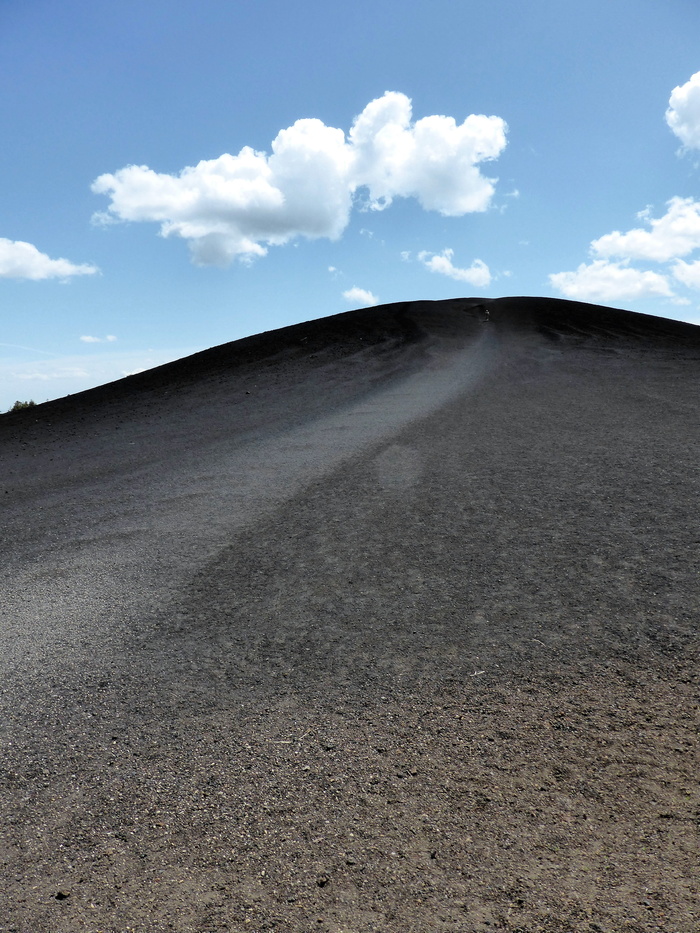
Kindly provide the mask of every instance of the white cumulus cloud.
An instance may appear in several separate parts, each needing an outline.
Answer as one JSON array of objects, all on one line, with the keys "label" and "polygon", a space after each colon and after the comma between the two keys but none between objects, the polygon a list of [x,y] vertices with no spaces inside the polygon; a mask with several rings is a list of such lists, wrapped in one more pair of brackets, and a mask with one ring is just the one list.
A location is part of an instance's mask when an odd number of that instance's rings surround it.
[{"label": "white cumulus cloud", "polygon": [[597,255],[608,258],[615,257],[622,259],[644,259],[661,262],[685,255],[700,247],[700,202],[691,198],[673,197],[667,203],[667,211],[662,217],[655,219],[650,217],[648,211],[644,211],[640,216],[648,222],[648,228],[634,228],[624,233],[617,231],[607,234],[592,242],[591,248]]},{"label": "white cumulus cloud", "polygon": [[370,205],[378,210],[389,205],[394,197],[415,197],[425,209],[453,217],[486,209],[494,192],[494,180],[481,175],[478,164],[498,157],[506,145],[506,124],[500,117],[471,114],[459,126],[453,117],[432,115],[412,123],[411,100],[402,93],[388,92],[369,104],[355,121],[349,133],[350,147],[354,153],[353,186],[365,186],[369,189]]},{"label": "white cumulus cloud", "polygon": [[666,121],[673,132],[681,141],[686,148],[700,148],[700,72],[696,72],[684,85],[675,87],[670,96],[669,107],[666,112]]},{"label": "white cumulus cloud", "polygon": [[478,287],[484,287],[489,285],[491,281],[491,274],[488,266],[481,259],[475,259],[469,268],[460,268],[455,266],[452,261],[454,254],[452,249],[446,248],[439,254],[433,254],[423,250],[418,254],[418,258],[430,271],[442,274],[458,281],[466,282]]},{"label": "white cumulus cloud", "polygon": [[347,290],[342,293],[347,302],[360,307],[367,307],[377,305],[379,300],[372,292],[355,286]]},{"label": "white cumulus cloud", "polygon": [[551,283],[562,295],[575,300],[600,302],[638,299],[650,296],[660,296],[673,298],[674,294],[666,277],[656,272],[638,270],[621,263],[599,259],[587,264],[580,264],[577,270],[552,274],[548,277]]},{"label": "white cumulus cloud", "polygon": [[[676,304],[689,304],[690,300],[676,293],[672,286],[680,285],[692,289],[700,289],[700,259],[688,262],[683,259],[700,250],[700,199],[676,196],[667,201],[665,214],[654,218],[650,206],[636,215],[643,224],[623,232],[615,230],[592,241],[590,245],[591,262],[582,264],[574,271],[559,272],[549,276],[550,283],[560,292],[570,298],[599,301],[631,300],[655,296],[669,299]],[[665,116],[669,126],[687,149],[700,147],[700,72],[696,72],[684,85],[673,88]],[[662,266],[661,272],[637,267],[650,262]]]},{"label": "white cumulus cloud", "polygon": [[0,278],[10,278],[36,280],[41,280],[54,278],[65,279],[78,275],[94,274],[99,271],[97,267],[89,264],[75,264],[63,258],[53,259],[41,252],[33,245],[27,242],[10,240],[5,238],[0,238]]},{"label": "white cumulus cloud", "polygon": [[183,169],[178,175],[159,173],[146,166],[130,165],[97,178],[91,189],[110,198],[107,212],[97,212],[95,220],[104,224],[105,216],[122,221],[146,221],[159,223],[161,236],[185,238],[196,264],[226,266],[235,256],[248,261],[265,254],[270,245],[281,245],[296,237],[338,239],[346,227],[359,190],[367,189],[371,209],[384,209],[397,197],[416,198],[423,208],[451,217],[488,209],[497,181],[481,174],[480,164],[497,158],[505,147],[507,126],[500,117],[471,114],[459,125],[453,117],[432,115],[413,122],[411,100],[402,93],[388,92],[368,105],[355,120],[347,136],[342,129],[327,126],[319,119],[302,119],[277,134],[269,154],[245,146],[237,155],[225,154]]},{"label": "white cumulus cloud", "polygon": [[672,272],[675,278],[687,287],[700,289],[700,260],[688,263],[679,258],[672,267]]}]

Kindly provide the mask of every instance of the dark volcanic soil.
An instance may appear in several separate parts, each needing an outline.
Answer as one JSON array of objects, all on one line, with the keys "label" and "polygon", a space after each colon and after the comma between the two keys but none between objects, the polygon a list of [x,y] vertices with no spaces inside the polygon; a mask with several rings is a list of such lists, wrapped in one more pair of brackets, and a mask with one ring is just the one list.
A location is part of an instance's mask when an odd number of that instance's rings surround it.
[{"label": "dark volcanic soil", "polygon": [[0,574],[0,932],[5,933],[216,933],[246,931],[381,933],[581,931],[695,933],[700,929],[698,866],[700,857],[698,410],[700,328],[602,308],[541,299],[409,303],[342,315],[232,344],[91,392],[0,418],[0,494],[3,564]]}]

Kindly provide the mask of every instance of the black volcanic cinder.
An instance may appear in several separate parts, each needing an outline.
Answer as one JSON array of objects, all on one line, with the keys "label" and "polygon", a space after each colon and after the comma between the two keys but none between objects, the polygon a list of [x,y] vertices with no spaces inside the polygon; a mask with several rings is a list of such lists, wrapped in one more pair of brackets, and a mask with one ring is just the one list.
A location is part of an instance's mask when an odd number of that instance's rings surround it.
[{"label": "black volcanic cinder", "polygon": [[0,417],[2,567],[0,571],[0,781],[0,928],[11,930],[312,930],[662,930],[700,930],[696,893],[698,788],[698,379],[700,327],[591,305],[537,298],[472,299],[388,305],[325,318],[218,347],[103,387]]}]

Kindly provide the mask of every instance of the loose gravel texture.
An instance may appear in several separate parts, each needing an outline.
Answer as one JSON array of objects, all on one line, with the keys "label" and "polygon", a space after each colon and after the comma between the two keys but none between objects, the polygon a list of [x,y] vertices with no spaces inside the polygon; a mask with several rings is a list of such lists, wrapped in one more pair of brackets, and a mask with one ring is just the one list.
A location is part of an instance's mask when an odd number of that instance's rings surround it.
[{"label": "loose gravel texture", "polygon": [[223,347],[89,393],[0,418],[4,566],[1,574],[0,931],[7,933],[276,931],[346,933],[447,931],[696,933],[700,926],[697,880],[700,833],[698,658],[698,387],[700,328],[624,312],[544,299],[463,300],[395,305],[329,318]]}]

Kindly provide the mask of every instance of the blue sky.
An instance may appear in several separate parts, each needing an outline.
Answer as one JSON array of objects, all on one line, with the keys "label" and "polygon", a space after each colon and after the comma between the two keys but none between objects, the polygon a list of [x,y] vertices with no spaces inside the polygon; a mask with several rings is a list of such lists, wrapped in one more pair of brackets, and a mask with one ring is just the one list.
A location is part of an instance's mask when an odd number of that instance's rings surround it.
[{"label": "blue sky", "polygon": [[3,0],[0,4],[0,120],[0,411],[19,399],[53,399],[241,336],[378,302],[466,295],[544,295],[576,298],[700,323],[700,6],[696,0],[528,0],[432,2],[235,0],[90,0]]}]

